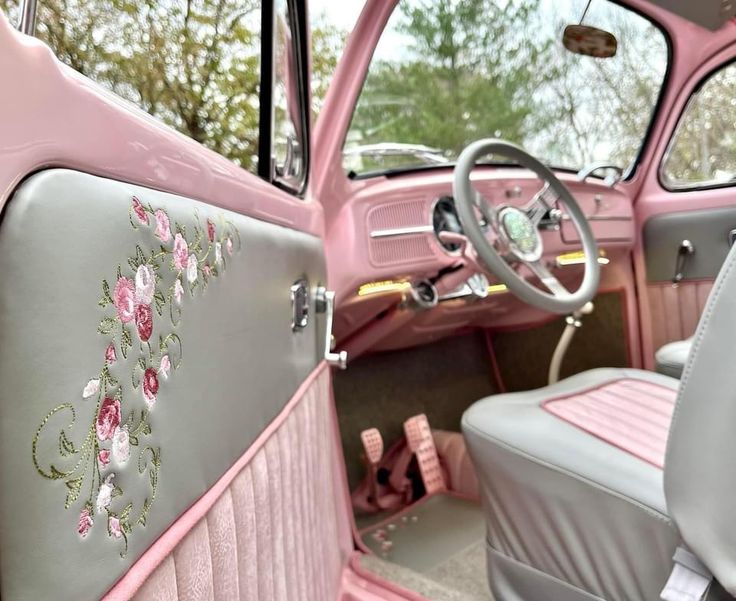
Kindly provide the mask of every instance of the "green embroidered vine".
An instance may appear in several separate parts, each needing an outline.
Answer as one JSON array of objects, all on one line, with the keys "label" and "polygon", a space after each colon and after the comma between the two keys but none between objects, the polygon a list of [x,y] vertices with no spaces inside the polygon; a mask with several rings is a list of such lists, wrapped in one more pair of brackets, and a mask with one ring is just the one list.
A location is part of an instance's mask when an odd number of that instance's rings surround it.
[{"label": "green embroidered vine", "polygon": [[[139,243],[123,267],[118,265],[114,286],[104,279],[98,306],[109,312],[100,321],[97,331],[110,338],[99,371],[82,389],[81,402],[96,402],[91,422],[79,436],[76,431],[79,406],[76,401],[57,405],[43,418],[32,440],[32,459],[37,472],[46,479],[64,482],[66,490],[65,509],[80,506],[77,529],[80,538],[86,537],[98,518],[106,519],[108,537],[122,541],[121,557],[127,553],[128,539],[136,526],[144,526],[156,497],[162,451],[149,441],[153,433],[149,418],[155,407],[160,387],[182,364],[182,341],[175,331],[159,336],[156,343],[152,342],[154,319],[166,317],[172,328],[179,326],[186,290],[192,298],[198,289],[205,290],[211,278],[217,277],[226,269],[228,259],[240,248],[239,232],[231,223],[222,219],[218,225],[209,220],[202,227],[198,213],[189,237],[185,225],[170,221],[167,213],[133,197],[129,212],[130,222],[135,230],[146,226],[155,239],[156,247],[147,252]],[[148,473],[148,491],[140,508],[136,509],[116,480],[116,475],[128,469],[131,456],[137,449],[137,474]],[[130,389],[141,394],[130,396],[124,392],[124,383],[113,375],[113,370],[128,368]],[[58,457],[39,457],[41,446],[48,451],[57,450]],[[43,443],[49,435],[56,437],[55,447]],[[65,423],[54,435],[50,424]],[[123,360],[118,363],[118,352]]]}]

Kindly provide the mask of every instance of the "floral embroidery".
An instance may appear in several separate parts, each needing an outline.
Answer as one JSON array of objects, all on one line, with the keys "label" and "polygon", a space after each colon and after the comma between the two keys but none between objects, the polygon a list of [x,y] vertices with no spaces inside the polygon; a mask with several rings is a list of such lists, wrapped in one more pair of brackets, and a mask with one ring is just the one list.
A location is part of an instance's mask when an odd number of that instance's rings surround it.
[{"label": "floral embroidery", "polygon": [[[221,218],[218,224],[208,218],[203,226],[195,213],[196,224],[189,232],[187,227],[172,221],[163,209],[155,209],[133,196],[130,207],[130,224],[135,229],[147,227],[153,239],[152,249],[146,253],[139,244],[125,266],[118,266],[112,290],[107,280],[102,280],[102,297],[98,305],[109,312],[99,323],[98,333],[109,338],[98,374],[88,380],[80,390],[82,401],[97,403],[91,422],[81,440],[74,438],[77,413],[74,402],[62,403],[47,414],[36,431],[32,446],[34,464],[39,474],[47,479],[64,481],[66,488],[65,509],[82,502],[76,524],[78,535],[85,539],[99,517],[106,525],[109,538],[123,541],[122,557],[127,553],[128,539],[136,526],[144,526],[155,499],[161,461],[161,450],[150,441],[153,435],[149,417],[155,407],[162,383],[170,378],[181,364],[182,342],[174,330],[179,325],[185,293],[194,297],[197,290],[205,290],[211,279],[219,276],[227,266],[222,251],[223,245],[230,257],[240,246],[239,233],[233,225]],[[120,474],[133,465],[140,475],[148,472],[148,491],[141,506],[137,510],[117,482],[112,467]],[[140,397],[123,395],[126,385],[113,374],[113,368],[129,370],[131,388],[139,391]],[[153,339],[154,323],[165,317],[172,330]],[[39,457],[41,445],[47,453],[52,447],[46,441],[58,440],[58,456],[50,460]],[[62,413],[68,420],[53,438],[51,423],[57,424]]]}]

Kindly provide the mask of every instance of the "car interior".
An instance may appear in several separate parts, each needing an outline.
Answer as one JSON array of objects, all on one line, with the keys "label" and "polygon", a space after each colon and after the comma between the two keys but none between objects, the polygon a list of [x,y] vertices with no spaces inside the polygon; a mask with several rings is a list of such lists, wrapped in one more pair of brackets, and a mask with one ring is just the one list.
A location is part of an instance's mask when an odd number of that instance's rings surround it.
[{"label": "car interior", "polygon": [[735,472],[729,451],[736,419],[736,374],[730,354],[736,332],[736,3],[724,0],[365,0],[333,63],[319,49],[323,39],[304,0],[80,3],[52,0],[0,1],[0,275],[0,598],[4,601],[74,600],[535,601],[718,601],[736,598]]}]

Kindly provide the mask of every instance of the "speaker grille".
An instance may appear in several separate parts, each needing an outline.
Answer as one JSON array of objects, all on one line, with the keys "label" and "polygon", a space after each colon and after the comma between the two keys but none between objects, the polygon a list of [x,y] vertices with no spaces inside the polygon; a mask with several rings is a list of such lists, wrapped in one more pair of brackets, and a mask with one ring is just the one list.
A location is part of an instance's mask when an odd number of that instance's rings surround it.
[{"label": "speaker grille", "polygon": [[417,200],[416,201],[389,203],[377,206],[370,211],[368,215],[368,227],[370,231],[425,225],[431,223],[431,215],[429,215],[427,204],[424,200]]},{"label": "speaker grille", "polygon": [[392,238],[374,239],[371,240],[370,250],[371,260],[374,265],[388,265],[416,261],[433,257],[433,250],[429,238],[429,234],[411,234],[413,235],[400,236]]}]

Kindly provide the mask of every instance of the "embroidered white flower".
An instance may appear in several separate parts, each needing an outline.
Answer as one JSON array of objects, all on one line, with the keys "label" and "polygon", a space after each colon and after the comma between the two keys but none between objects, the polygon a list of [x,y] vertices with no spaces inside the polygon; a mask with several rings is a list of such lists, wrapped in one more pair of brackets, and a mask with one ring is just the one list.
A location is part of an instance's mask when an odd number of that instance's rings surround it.
[{"label": "embroidered white flower", "polygon": [[116,429],[113,435],[112,442],[112,453],[115,460],[120,464],[127,462],[130,454],[130,445],[128,427],[126,424],[117,428]]},{"label": "embroidered white flower", "polygon": [[175,282],[174,289],[174,296],[176,301],[180,306],[184,290],[180,279],[178,277]]},{"label": "embroidered white flower", "polygon": [[138,266],[135,277],[135,299],[138,304],[150,305],[153,300],[155,292],[155,273],[152,267],[146,264]]},{"label": "embroidered white flower", "polygon": [[105,478],[104,482],[100,485],[96,501],[96,508],[98,513],[103,512],[110,505],[114,488],[113,480],[115,475],[116,474],[112,473]]},{"label": "embroidered white flower", "polygon": [[215,243],[215,262],[218,266],[222,261],[222,246],[220,242]]},{"label": "embroidered white flower", "polygon": [[190,254],[188,259],[187,266],[187,279],[189,283],[193,283],[197,280],[198,272],[198,264],[196,256],[194,254]]},{"label": "embroidered white flower", "polygon": [[83,390],[82,397],[86,399],[96,395],[99,390],[100,386],[100,379],[91,379],[86,385]]},{"label": "embroidered white flower", "polygon": [[170,373],[171,365],[170,359],[168,355],[163,355],[161,359],[159,368],[158,372],[162,375],[164,379],[168,379],[169,373]]},{"label": "embroidered white flower", "polygon": [[110,536],[117,538],[121,538],[123,534],[119,518],[111,516],[108,522],[108,528]]}]

